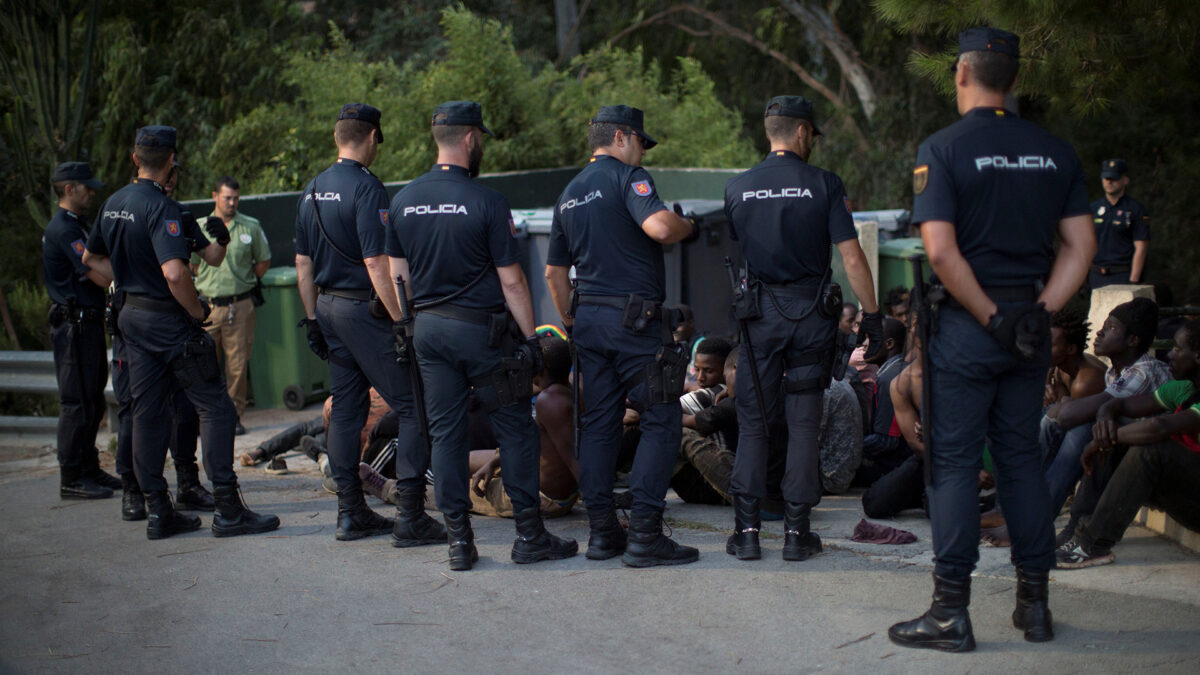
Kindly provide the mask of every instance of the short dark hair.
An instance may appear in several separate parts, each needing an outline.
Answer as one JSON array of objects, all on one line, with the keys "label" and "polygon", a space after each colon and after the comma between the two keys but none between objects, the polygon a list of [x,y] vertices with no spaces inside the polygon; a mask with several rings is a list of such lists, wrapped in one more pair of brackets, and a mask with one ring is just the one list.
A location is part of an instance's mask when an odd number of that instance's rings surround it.
[{"label": "short dark hair", "polygon": [[477,128],[469,125],[434,125],[432,133],[435,140],[439,145],[456,143],[466,136],[470,134],[472,129]]},{"label": "short dark hair", "polygon": [[806,125],[811,130],[813,126],[811,122],[804,119],[779,115],[772,115],[764,118],[764,128],[768,139],[778,141],[785,141],[790,139],[802,125]]},{"label": "short dark hair", "polygon": [[858,310],[858,306],[853,303],[849,302],[844,302],[842,308],[843,314],[847,310],[853,311],[857,314]]},{"label": "short dark hair", "polygon": [[969,64],[971,72],[974,78],[980,85],[989,90],[1002,93],[1008,92],[1012,87],[1017,75],[1019,63],[1016,59],[1007,54],[991,51],[970,51],[962,53],[960,60]]},{"label": "short dark hair", "polygon": [[696,348],[696,355],[698,356],[702,354],[716,356],[722,360],[726,359],[733,348],[733,344],[722,338],[709,337],[702,340]]},{"label": "short dark hair", "polygon": [[57,198],[62,199],[65,195],[67,186],[74,184],[78,184],[78,181],[65,180],[63,181],[57,181],[52,183],[52,187]]},{"label": "short dark hair", "polygon": [[334,132],[336,145],[359,146],[375,131],[376,127],[368,122],[356,119],[344,119],[336,121]]},{"label": "short dark hair", "polygon": [[614,141],[615,133],[619,130],[626,134],[634,134],[633,129],[626,125],[608,122],[593,122],[589,124],[587,136],[590,150],[593,151],[610,146]]},{"label": "short dark hair", "polygon": [[1200,319],[1191,319],[1183,324],[1182,328],[1188,332],[1187,343],[1190,349],[1194,352],[1200,352]]},{"label": "short dark hair", "polygon": [[552,380],[556,382],[564,382],[568,380],[572,364],[570,343],[554,335],[547,335],[540,338],[539,343],[543,353],[545,374]]},{"label": "short dark hair", "polygon": [[891,339],[895,342],[898,351],[903,352],[905,348],[907,332],[907,326],[899,320],[892,317],[885,317],[883,323],[883,337],[884,341]]},{"label": "short dark hair", "polygon": [[133,153],[138,162],[139,166],[149,171],[158,171],[165,168],[170,157],[175,152],[175,148],[170,148],[158,146],[151,146],[135,145]]},{"label": "short dark hair", "polygon": [[898,304],[909,302],[910,298],[910,293],[908,289],[902,286],[897,286],[890,289],[887,293],[885,303],[888,308]]},{"label": "short dark hair", "polygon": [[739,354],[738,349],[732,349],[725,359],[725,369],[728,370],[732,369],[736,370],[738,362]]},{"label": "short dark hair", "polygon": [[1064,308],[1053,315],[1051,325],[1062,330],[1068,344],[1076,347],[1079,354],[1085,351],[1090,324],[1082,314],[1073,308]]},{"label": "short dark hair", "polygon": [[240,184],[236,179],[228,175],[223,175],[216,181],[215,192],[219,192],[224,186],[234,191],[240,191]]}]

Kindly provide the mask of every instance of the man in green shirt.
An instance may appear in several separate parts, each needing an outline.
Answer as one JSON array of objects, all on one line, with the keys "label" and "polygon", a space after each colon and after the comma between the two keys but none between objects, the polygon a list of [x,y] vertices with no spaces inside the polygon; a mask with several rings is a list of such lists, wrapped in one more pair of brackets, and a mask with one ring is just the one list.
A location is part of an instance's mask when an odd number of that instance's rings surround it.
[{"label": "man in green shirt", "polygon": [[[1114,561],[1112,550],[1143,505],[1161,509],[1186,528],[1200,531],[1200,444],[1200,323],[1191,321],[1177,331],[1170,355],[1170,370],[1172,378],[1153,392],[1109,401],[1100,408],[1093,431],[1093,441],[1084,451],[1081,460],[1086,474],[1107,469],[1114,471],[1089,520],[1080,526],[1073,538],[1056,551],[1058,569],[1075,569],[1107,564]],[[1118,419],[1146,417],[1119,426]]]},{"label": "man in green shirt", "polygon": [[262,276],[270,267],[270,248],[259,220],[238,212],[239,184],[233,177],[223,176],[217,181],[216,190],[212,194],[215,203],[212,217],[219,217],[229,230],[230,238],[225,258],[220,266],[211,266],[194,255],[192,263],[196,278],[196,287],[203,299],[213,307],[207,328],[225,362],[227,389],[237,411],[236,435],[245,434],[245,429],[240,419],[245,410],[247,394],[247,371],[253,341],[255,308],[253,292]]}]

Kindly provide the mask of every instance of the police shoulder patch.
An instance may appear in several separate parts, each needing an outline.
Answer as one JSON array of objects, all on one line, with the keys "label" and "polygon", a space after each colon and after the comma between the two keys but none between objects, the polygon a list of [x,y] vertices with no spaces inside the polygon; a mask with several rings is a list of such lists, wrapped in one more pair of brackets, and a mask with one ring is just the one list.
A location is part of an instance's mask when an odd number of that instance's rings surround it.
[{"label": "police shoulder patch", "polygon": [[843,202],[846,210],[848,214],[853,214],[850,202],[848,196],[844,196]]},{"label": "police shoulder patch", "polygon": [[651,194],[652,190],[649,181],[645,180],[633,182],[632,186],[636,194],[643,196],[647,196]]},{"label": "police shoulder patch", "polygon": [[515,238],[517,235],[514,219],[510,217],[508,221],[511,236]]},{"label": "police shoulder patch", "polygon": [[378,213],[381,225],[386,226],[388,225],[388,215],[389,213],[387,209],[379,209]]},{"label": "police shoulder patch", "polygon": [[179,237],[181,233],[181,229],[179,221],[175,220],[166,220],[166,228],[169,235],[173,237]]},{"label": "police shoulder patch", "polygon": [[71,244],[72,248],[76,254],[82,256],[85,250],[84,240],[80,239],[76,240]]},{"label": "police shoulder patch", "polygon": [[930,168],[928,164],[923,164],[914,168],[913,173],[913,188],[914,194],[919,195],[923,193],[927,186]]}]

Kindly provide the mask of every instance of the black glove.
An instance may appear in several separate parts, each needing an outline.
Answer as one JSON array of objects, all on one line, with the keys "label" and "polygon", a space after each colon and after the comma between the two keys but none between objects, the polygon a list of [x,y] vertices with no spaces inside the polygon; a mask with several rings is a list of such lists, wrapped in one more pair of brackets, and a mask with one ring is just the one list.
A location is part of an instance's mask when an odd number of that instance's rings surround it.
[{"label": "black glove", "polygon": [[883,316],[880,311],[874,312],[864,312],[863,318],[860,324],[857,343],[861,345],[865,339],[869,339],[868,347],[864,357],[868,361],[882,349],[884,340],[883,333]]},{"label": "black glove", "polygon": [[224,247],[228,245],[230,241],[230,234],[228,229],[220,217],[211,216],[206,219],[204,226],[205,231],[221,246]]},{"label": "black glove", "polygon": [[322,360],[328,360],[329,352],[329,348],[318,322],[314,319],[303,318],[299,322],[296,327],[304,327],[306,330],[307,341],[311,351]]},{"label": "black glove", "polygon": [[399,364],[407,364],[412,363],[412,355],[409,353],[405,331],[406,325],[406,321],[397,321],[392,323],[392,329],[394,341],[394,348],[396,355],[396,362]]},{"label": "black glove", "polygon": [[536,334],[525,337],[524,342],[516,348],[516,355],[530,365],[531,372],[536,375],[542,371],[544,367],[544,360],[540,343],[540,336]]},{"label": "black glove", "polygon": [[[181,219],[182,231],[187,235],[194,233],[198,233],[200,228],[193,214],[187,210],[181,211]],[[188,237],[190,251],[195,252],[203,249],[210,242],[202,236],[195,238]]]},{"label": "black glove", "polygon": [[573,323],[568,325],[564,325],[563,328],[568,340],[573,340]]},{"label": "black glove", "polygon": [[688,221],[692,228],[691,233],[683,239],[681,243],[690,243],[695,241],[699,238],[700,232],[699,221],[695,218],[684,214],[681,204],[678,202],[673,203],[673,211],[682,218]]},{"label": "black glove", "polygon": [[1051,317],[1042,303],[1024,303],[1000,308],[989,320],[987,331],[1003,346],[1018,358],[1029,359],[1041,351],[1049,338]]},{"label": "black glove", "polygon": [[199,302],[202,309],[202,317],[196,321],[197,325],[202,327],[211,325],[208,320],[212,312],[212,308],[207,302],[200,300]]}]

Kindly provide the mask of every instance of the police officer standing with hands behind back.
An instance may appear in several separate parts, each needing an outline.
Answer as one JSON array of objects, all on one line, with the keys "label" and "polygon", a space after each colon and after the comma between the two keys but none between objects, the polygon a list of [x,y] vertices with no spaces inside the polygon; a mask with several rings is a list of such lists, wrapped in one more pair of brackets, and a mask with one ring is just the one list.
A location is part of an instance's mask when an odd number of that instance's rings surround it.
[{"label": "police officer standing with hands behind back", "polygon": [[[1079,160],[1069,144],[1003,108],[1016,80],[1019,52],[1016,34],[981,26],[960,32],[954,79],[960,120],[922,142],[913,175],[914,212],[933,274],[953,298],[938,310],[936,330],[928,347],[932,410],[922,410],[932,479],[927,488],[935,555],[933,606],[919,618],[891,626],[889,638],[898,645],[968,652],[976,647],[969,617],[970,575],[979,557],[978,477],[985,438],[995,463],[999,497],[1012,537],[1012,560],[1017,569],[1016,607],[1012,622],[1032,642],[1054,638],[1048,601],[1048,570],[1055,564],[1053,516],[1041,464],[1038,436],[1044,378],[1050,363],[1050,313],[1061,309],[1083,282],[1096,247]],[[1055,255],[1055,233],[1062,239]]]},{"label": "police officer standing with hands behind back", "polygon": [[125,292],[125,305],[118,320],[130,363],[129,386],[132,397],[133,466],[149,512],[147,534],[149,539],[160,539],[199,528],[201,519],[174,511],[162,473],[171,429],[169,403],[173,390],[182,389],[200,414],[205,470],[214,485],[215,511],[211,529],[216,537],[273,531],[280,525],[277,516],[255,513],[244,507],[233,466],[235,410],[221,380],[213,342],[201,326],[211,310],[199,300],[187,264],[191,254],[178,204],[166,195],[164,185],[173,168],[176,152],[176,129],[166,126],[147,126],[137,131],[133,159],[139,176],[117,192],[103,205],[97,226],[88,238],[85,263],[93,256],[105,260],[97,265],[111,265],[118,288]]},{"label": "police officer standing with hands behind back", "polygon": [[[605,106],[589,123],[588,142],[594,154],[589,163],[568,185],[555,206],[545,273],[552,298],[578,349],[577,387],[582,388],[580,488],[587,507],[591,532],[586,557],[599,560],[623,554],[623,563],[635,567],[691,563],[698,559],[698,549],[678,544],[662,534],[662,513],[681,438],[679,401],[688,358],[677,355],[671,333],[674,322],[663,316],[665,281],[663,245],[679,242],[694,234],[694,224],[664,207],[649,175],[640,165],[645,151],[657,144],[643,129],[643,111],[623,105]],[[614,513],[612,490],[626,396],[640,414],[641,436],[629,481],[633,500],[628,540]],[[568,268],[574,264],[578,286],[573,301]]]},{"label": "police officer standing with hands behind back", "polygon": [[1090,205],[1098,244],[1098,250],[1088,275],[1088,288],[1094,289],[1113,284],[1144,283],[1144,272],[1150,240],[1149,215],[1144,206],[1126,193],[1129,182],[1126,159],[1107,159],[1101,165],[1101,180],[1104,196]]},{"label": "police officer standing with hands behind back", "polygon": [[393,322],[400,321],[401,313],[385,248],[389,198],[381,181],[368,170],[383,140],[380,111],[365,103],[350,103],[340,110],[333,134],[339,155],[335,163],[307,184],[299,203],[296,230],[296,264],[299,293],[308,318],[301,321],[313,352],[330,362],[332,409],[328,433],[328,457],[339,494],[336,539],[345,541],[392,533],[394,545],[410,546],[445,542],[446,531],[421,508],[410,508],[407,495],[397,508],[400,518],[395,520],[378,515],[366,504],[359,475],[360,435],[370,407],[369,390],[372,386],[399,416],[396,458],[397,492],[416,496],[418,505],[423,501],[429,454],[416,422],[413,394],[406,365],[398,364],[393,349]]},{"label": "police officer standing with hands behind back", "polygon": [[[431,129],[438,148],[437,162],[429,172],[415,179],[393,198],[389,215],[388,252],[418,312],[413,343],[424,383],[438,508],[443,513],[450,543],[450,568],[468,570],[478,558],[469,519],[467,398],[471,388],[488,416],[499,444],[505,488],[512,502],[517,533],[511,556],[514,563],[527,563],[571,557],[577,552],[577,543],[548,534],[541,519],[539,489],[540,435],[531,413],[532,380],[541,369],[541,350],[535,330],[533,307],[508,202],[502,194],[471,181],[479,172],[484,134],[493,135],[483,122],[479,103],[453,100],[435,108]],[[399,509],[422,510],[422,491],[398,491]]]},{"label": "police officer standing with hands behind back", "polygon": [[837,322],[843,310],[841,293],[831,288],[831,242],[839,248],[850,283],[865,312],[859,336],[870,337],[868,358],[882,348],[882,315],[878,312],[870,269],[859,243],[841,178],[807,163],[819,130],[813,122],[813,104],[800,96],[777,96],[767,103],[764,125],[771,148],[767,158],[751,169],[727,181],[724,203],[733,238],[741,243],[748,273],[745,296],[734,308],[747,336],[740,348],[736,399],[740,436],[729,490],[734,496],[735,528],[727,543],[726,552],[741,559],[759,559],[760,500],[766,496],[769,446],[784,435],[772,432],[768,421],[778,418],[781,386],[787,429],[786,467],[781,488],[785,503],[784,560],[800,561],[822,550],[819,537],[809,529],[809,514],[822,496],[818,443],[824,389],[830,384],[836,354]]}]

